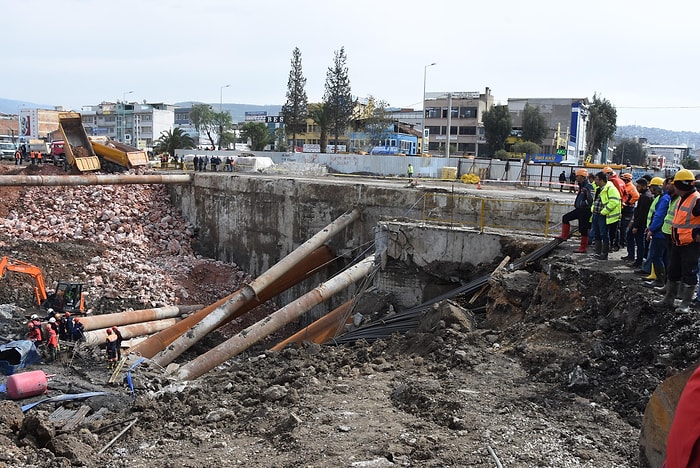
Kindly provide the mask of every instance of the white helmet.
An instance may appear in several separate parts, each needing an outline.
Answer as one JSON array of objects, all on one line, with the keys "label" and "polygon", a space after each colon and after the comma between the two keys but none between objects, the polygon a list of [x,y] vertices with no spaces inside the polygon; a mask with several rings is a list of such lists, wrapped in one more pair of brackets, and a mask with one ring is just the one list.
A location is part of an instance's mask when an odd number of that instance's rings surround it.
[{"label": "white helmet", "polygon": [[30,316],[30,320],[31,319],[33,320],[38,318],[38,315],[37,314],[33,314]]},{"label": "white helmet", "polygon": [[54,309],[52,308],[48,308],[47,310],[48,314],[50,314],[54,313]]},{"label": "white helmet", "polygon": [[47,321],[50,323],[55,323],[56,321],[57,320],[53,317],[52,317]]}]

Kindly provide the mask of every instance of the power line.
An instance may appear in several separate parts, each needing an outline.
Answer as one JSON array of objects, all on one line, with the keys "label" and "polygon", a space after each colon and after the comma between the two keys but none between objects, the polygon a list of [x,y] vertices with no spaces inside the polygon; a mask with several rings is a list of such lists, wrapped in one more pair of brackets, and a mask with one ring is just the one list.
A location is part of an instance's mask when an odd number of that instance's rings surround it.
[{"label": "power line", "polygon": [[614,106],[618,109],[700,109],[700,106]]}]

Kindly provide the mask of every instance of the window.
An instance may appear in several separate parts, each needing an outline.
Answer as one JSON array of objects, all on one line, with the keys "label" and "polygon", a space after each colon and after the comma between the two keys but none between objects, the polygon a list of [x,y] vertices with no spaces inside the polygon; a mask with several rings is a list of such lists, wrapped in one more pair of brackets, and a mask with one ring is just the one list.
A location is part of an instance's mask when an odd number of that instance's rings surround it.
[{"label": "window", "polygon": [[439,126],[426,126],[426,128],[429,132],[430,135],[439,135],[441,131],[441,127]]},{"label": "window", "polygon": [[467,153],[474,153],[476,150],[476,144],[474,143],[458,143],[458,148],[456,149],[460,152]]},{"label": "window", "polygon": [[476,118],[477,116],[477,108],[475,107],[460,107],[459,110],[459,118]]},{"label": "window", "polygon": [[476,135],[476,126],[460,126],[459,129],[458,134],[461,135]]},{"label": "window", "polygon": [[442,109],[438,107],[427,107],[425,113],[426,111],[426,118],[441,118],[442,113]]}]

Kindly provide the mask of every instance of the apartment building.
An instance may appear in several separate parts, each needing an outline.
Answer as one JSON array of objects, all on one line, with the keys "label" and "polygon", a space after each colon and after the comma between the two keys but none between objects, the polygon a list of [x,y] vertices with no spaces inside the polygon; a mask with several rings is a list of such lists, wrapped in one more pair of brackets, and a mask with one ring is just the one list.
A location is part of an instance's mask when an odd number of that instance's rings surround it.
[{"label": "apartment building", "polygon": [[175,106],[163,103],[131,102],[103,102],[94,106],[84,106],[81,110],[83,125],[89,135],[107,136],[112,139],[143,149],[152,148],[162,133],[173,129],[175,120]]}]

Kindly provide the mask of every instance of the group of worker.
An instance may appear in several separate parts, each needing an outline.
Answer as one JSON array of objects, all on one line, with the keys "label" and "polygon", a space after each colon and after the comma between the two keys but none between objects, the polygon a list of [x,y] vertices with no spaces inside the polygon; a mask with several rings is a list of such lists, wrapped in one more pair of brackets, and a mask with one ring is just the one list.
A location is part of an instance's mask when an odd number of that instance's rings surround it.
[{"label": "group of worker", "polygon": [[[628,254],[621,259],[631,262],[630,267],[640,267],[636,272],[645,276],[646,284],[665,296],[654,305],[672,309],[679,313],[690,313],[694,302],[700,302],[700,296],[696,294],[700,273],[700,177],[696,178],[692,172],[686,169],[678,170],[674,176],[665,178],[645,176],[638,179],[632,185],[632,175],[628,173],[618,176],[609,166],[591,177],[586,169],[579,169],[576,174],[578,189],[573,210],[562,217],[562,233],[557,237],[565,240],[570,237],[572,220],[577,219],[581,237],[580,246],[575,252],[586,253],[590,242],[596,248],[593,257],[599,260],[608,260],[609,252],[626,246]],[[681,301],[677,308],[675,302],[678,297]]]},{"label": "group of worker", "polygon": [[[44,154],[39,150],[35,151],[33,150],[29,152],[29,158],[31,165],[39,165],[44,163]],[[15,165],[21,165],[26,157],[19,148],[15,152],[14,157],[15,161]]]},{"label": "group of worker", "polygon": [[60,347],[60,341],[84,341],[84,326],[78,317],[73,318],[70,312],[66,312],[62,315],[49,308],[47,312],[46,320],[45,324],[36,314],[32,314],[27,324],[29,329],[27,339],[33,342],[39,351],[45,351],[48,360],[52,361],[56,360]]}]

